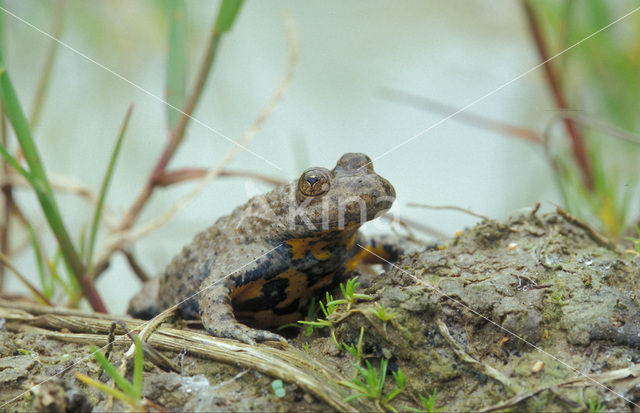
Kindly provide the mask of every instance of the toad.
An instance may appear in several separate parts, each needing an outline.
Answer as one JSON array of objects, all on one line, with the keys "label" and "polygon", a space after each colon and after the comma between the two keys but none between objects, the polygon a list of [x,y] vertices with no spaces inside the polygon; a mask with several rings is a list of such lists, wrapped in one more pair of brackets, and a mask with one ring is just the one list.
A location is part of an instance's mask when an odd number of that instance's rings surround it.
[{"label": "toad", "polygon": [[173,259],[162,276],[152,280],[130,301],[128,313],[139,318],[149,318],[174,305],[178,305],[184,318],[200,318],[206,330],[214,336],[236,339],[248,343],[269,340],[284,340],[280,335],[267,330],[302,319],[309,299],[320,290],[328,288],[349,273],[362,261],[375,261],[376,257],[358,245],[364,245],[387,259],[395,259],[399,250],[374,238],[366,240],[358,230],[361,225],[385,213],[395,200],[395,190],[388,181],[375,173],[370,157],[360,153],[347,153],[340,158],[333,170],[317,167],[308,169],[296,180],[278,187],[263,195],[254,197],[201,233]]}]

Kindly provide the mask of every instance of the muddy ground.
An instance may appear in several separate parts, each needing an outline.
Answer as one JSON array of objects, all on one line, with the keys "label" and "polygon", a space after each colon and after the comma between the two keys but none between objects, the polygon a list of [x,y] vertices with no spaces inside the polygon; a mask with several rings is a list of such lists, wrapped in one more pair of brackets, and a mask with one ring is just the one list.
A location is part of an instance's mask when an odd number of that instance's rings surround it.
[{"label": "muddy ground", "polygon": [[[453,239],[402,258],[379,274],[362,270],[359,291],[374,298],[357,302],[350,309],[341,304],[333,315],[335,341],[355,345],[363,326],[362,357],[378,368],[382,359],[389,359],[383,397],[394,389],[393,373],[401,369],[407,379],[405,389],[385,406],[387,410],[423,409],[418,395],[427,396],[437,389],[435,406],[450,411],[506,410],[513,411],[589,411],[589,404],[623,412],[639,411],[640,384],[640,303],[638,295],[640,260],[567,218],[554,214],[539,216],[528,212],[504,222],[484,221]],[[384,410],[380,401],[361,398],[347,404],[341,400],[355,392],[336,382],[353,378],[355,357],[336,346],[330,328],[316,329],[309,337],[301,332],[285,347],[260,345],[252,350],[223,341],[222,355],[237,351],[229,357],[208,355],[206,349],[219,341],[199,347],[208,338],[200,333],[190,344],[167,345],[156,339],[158,348],[175,348],[163,352],[179,372],[165,372],[146,360],[142,396],[167,410],[217,411],[273,411]],[[106,343],[107,331],[99,324],[62,324],[40,310],[4,300],[0,309],[0,395],[2,410],[85,411],[124,410],[127,406],[76,380],[76,371],[107,383],[110,378],[90,355],[89,342]],[[109,359],[117,366],[129,345],[116,344]],[[382,304],[393,318],[385,323],[371,312]],[[279,398],[272,387],[275,379],[283,377],[285,395]],[[290,363],[298,365],[294,373],[280,372],[277,367]],[[164,334],[174,334],[183,327],[176,319]],[[258,358],[249,360],[239,356],[255,351]]]}]

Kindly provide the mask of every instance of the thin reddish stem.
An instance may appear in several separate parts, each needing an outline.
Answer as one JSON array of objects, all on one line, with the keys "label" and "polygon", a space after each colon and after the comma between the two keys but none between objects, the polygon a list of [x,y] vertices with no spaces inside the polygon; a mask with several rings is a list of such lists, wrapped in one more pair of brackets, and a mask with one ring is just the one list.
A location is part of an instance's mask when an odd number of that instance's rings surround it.
[{"label": "thin reddish stem", "polygon": [[[565,110],[570,109],[561,87],[560,82],[550,59],[550,55],[538,20],[529,0],[523,0],[523,6],[529,27],[539,55],[542,62],[546,62],[543,66],[546,81],[552,94],[553,98],[558,109]],[[564,124],[571,143],[572,152],[582,176],[582,180],[586,188],[591,192],[593,189],[593,174],[590,160],[588,156],[584,137],[578,125],[571,118],[564,118]]]}]

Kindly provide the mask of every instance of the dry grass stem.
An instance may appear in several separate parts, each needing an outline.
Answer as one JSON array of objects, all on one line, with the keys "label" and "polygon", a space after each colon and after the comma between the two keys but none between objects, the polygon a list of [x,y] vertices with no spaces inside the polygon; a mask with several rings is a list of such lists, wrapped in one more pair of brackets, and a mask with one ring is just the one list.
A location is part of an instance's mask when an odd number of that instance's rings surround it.
[{"label": "dry grass stem", "polygon": [[[373,406],[364,400],[360,400],[347,404],[342,401],[346,394],[336,381],[345,379],[337,372],[332,370],[329,366],[318,363],[306,353],[290,346],[279,348],[263,345],[253,346],[231,340],[216,338],[200,332],[163,327],[158,327],[149,338],[148,343],[158,350],[167,350],[178,353],[186,350],[190,355],[218,361],[259,371],[272,377],[295,384],[337,411],[354,411],[370,410]],[[6,319],[6,329],[12,332],[27,332],[67,342],[104,346],[108,345],[108,336],[113,320],[122,320],[131,331],[139,330],[146,322],[123,317],[110,317],[105,315],[85,314],[73,310],[46,308],[31,303],[20,303],[20,308],[15,308],[14,303],[0,299],[0,318]],[[114,342],[116,348],[130,345],[130,339],[125,336],[116,336]],[[122,328],[118,326],[118,334],[123,334]],[[91,357],[87,350],[87,359]]]},{"label": "dry grass stem", "polygon": [[[186,169],[175,170],[161,176],[158,181],[158,186],[168,186],[176,183],[204,178],[210,170],[202,168],[190,168]],[[281,179],[264,175],[250,171],[236,170],[231,170],[225,169],[220,172],[218,176],[221,177],[241,177],[248,178],[268,184],[276,186],[277,185],[285,184],[287,182]]]},{"label": "dry grass stem", "polygon": [[[49,174],[49,179],[53,190],[57,192],[62,192],[78,196],[86,200],[92,205],[97,205],[97,196],[92,192],[90,188],[80,182],[74,177],[55,174]],[[12,173],[6,176],[0,177],[0,187],[7,185],[18,188],[22,188],[31,189],[31,186],[22,176]],[[105,206],[102,216],[105,224],[111,231],[118,227],[116,221],[114,214]]]},{"label": "dry grass stem", "polygon": [[437,319],[436,323],[439,331],[443,338],[448,342],[452,349],[460,359],[481,373],[501,383],[507,391],[513,394],[517,394],[521,390],[521,386],[496,369],[488,365],[482,363],[476,360],[464,351],[463,347],[452,338],[446,325],[441,319]]},{"label": "dry grass stem", "polygon": [[427,209],[446,210],[453,210],[462,212],[472,216],[480,218],[489,221],[490,217],[473,211],[469,209],[453,205],[432,205],[416,203],[408,203],[407,206],[414,207],[418,207]]},{"label": "dry grass stem", "polygon": [[600,245],[609,249],[620,252],[619,247],[613,242],[598,232],[592,227],[584,221],[574,216],[564,209],[558,206],[557,206],[555,211],[570,223],[579,227],[585,230],[591,239]]},{"label": "dry grass stem", "polygon": [[217,166],[212,167],[192,191],[166,211],[148,223],[135,229],[123,231],[113,234],[107,240],[107,250],[102,259],[108,258],[116,249],[121,248],[133,241],[146,235],[168,222],[176,213],[182,209],[202,191],[215,178],[219,176],[228,164],[253,138],[262,128],[264,124],[282,99],[292,79],[298,54],[296,33],[292,18],[288,14],[286,19],[289,41],[289,55],[288,68],[285,75],[275,93],[257,118],[233,148],[227,152]]}]

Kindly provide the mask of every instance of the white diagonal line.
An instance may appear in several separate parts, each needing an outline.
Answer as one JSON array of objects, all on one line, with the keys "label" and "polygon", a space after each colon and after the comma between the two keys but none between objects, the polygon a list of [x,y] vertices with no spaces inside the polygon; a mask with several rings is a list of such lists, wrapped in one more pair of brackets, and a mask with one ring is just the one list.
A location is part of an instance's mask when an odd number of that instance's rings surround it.
[{"label": "white diagonal line", "polygon": [[640,406],[619,393],[594,379],[588,375],[575,368],[562,360],[522,337],[492,320],[453,297],[444,293],[441,289],[432,286],[414,275],[382,257],[374,252],[358,243],[357,245],[362,249],[375,256],[386,263],[415,280],[419,284],[425,286],[452,301],[458,305],[500,329],[544,354],[590,381],[600,386],[609,391],[633,405],[640,408]]},{"label": "white diagonal line", "polygon": [[[32,386],[23,392],[0,405],[0,409],[2,409],[13,402],[21,398],[36,387],[51,380],[56,377],[64,373],[73,367],[88,360],[95,353],[90,353],[92,354],[84,357],[67,367]],[[280,244],[229,273],[212,283],[208,286],[201,289],[179,302],[173,305],[172,307],[176,307],[188,300],[203,292],[229,277],[233,274],[272,252],[284,244],[280,242]],[[129,331],[133,332],[141,330],[154,319],[147,321],[132,329]],[[96,351],[101,351],[109,345],[109,342],[105,345]]]},{"label": "white diagonal line", "polygon": [[283,170],[282,168],[255,152],[249,149],[221,132],[190,115],[153,93],[149,91],[123,76],[106,66],[100,63],[66,43],[60,40],[17,15],[0,6],[0,10],[35,30],[54,41],[108,72],[156,100],[187,117],[210,131],[248,152],[273,167],[279,170]]},{"label": "white diagonal line", "polygon": [[443,123],[487,98],[493,95],[499,91],[532,72],[554,59],[584,42],[592,37],[605,30],[636,12],[640,10],[640,6],[636,8],[596,31],[540,63],[500,86],[480,97],[449,115],[416,134],[410,138],[396,145],[373,159],[370,163],[375,161],[385,156],[435,128]]}]

